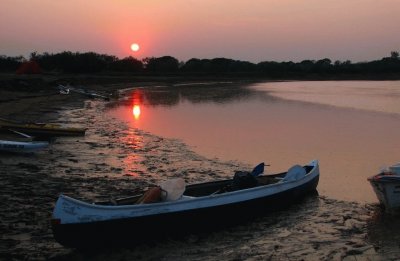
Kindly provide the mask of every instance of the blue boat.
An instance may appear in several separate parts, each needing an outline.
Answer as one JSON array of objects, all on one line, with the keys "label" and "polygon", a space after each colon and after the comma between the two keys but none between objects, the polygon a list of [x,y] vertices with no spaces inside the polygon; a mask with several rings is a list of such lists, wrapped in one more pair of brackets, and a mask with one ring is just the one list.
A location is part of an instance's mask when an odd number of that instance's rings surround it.
[{"label": "blue boat", "polygon": [[230,225],[240,223],[278,208],[297,202],[309,193],[316,191],[319,178],[319,167],[317,159],[304,166],[295,165],[285,172],[271,175],[263,175],[264,163],[259,164],[252,172],[237,172],[232,179],[188,185],[187,186],[178,181],[178,192],[156,187],[141,195],[134,196],[106,202],[90,203],[75,199],[65,195],[60,195],[54,209],[52,219],[52,229],[55,240],[65,246],[79,248],[106,246],[152,241],[167,237],[171,237],[217,229]]}]

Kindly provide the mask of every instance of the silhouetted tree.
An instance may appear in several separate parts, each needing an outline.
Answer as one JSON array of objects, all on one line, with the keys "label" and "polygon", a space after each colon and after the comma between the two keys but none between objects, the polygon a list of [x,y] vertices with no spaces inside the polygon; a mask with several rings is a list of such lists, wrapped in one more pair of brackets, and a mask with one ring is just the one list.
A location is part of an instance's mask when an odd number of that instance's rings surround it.
[{"label": "silhouetted tree", "polygon": [[66,72],[71,73],[92,73],[104,71],[110,63],[114,62],[117,58],[115,56],[103,55],[98,54],[93,52],[81,53],[63,52],[56,54],[51,54],[45,53],[41,55],[36,55],[36,59],[42,67],[48,70],[53,70]]},{"label": "silhouetted tree", "polygon": [[204,64],[201,59],[193,58],[189,60],[181,67],[181,69],[182,71],[187,72],[203,72],[204,70],[203,66]]},{"label": "silhouetted tree", "polygon": [[[236,75],[256,75],[279,78],[304,78],[317,76],[322,77],[326,74],[334,75],[335,74],[341,75],[345,74],[352,75],[371,75],[391,73],[393,75],[400,72],[400,57],[399,52],[395,51],[391,52],[389,57],[385,57],[380,60],[366,62],[352,63],[348,60],[343,62],[337,60],[333,63],[328,57],[320,60],[304,60],[298,63],[290,61],[286,62],[266,61],[255,64],[246,61],[242,61],[225,58],[203,59],[192,58],[186,62],[180,62],[175,58],[170,56],[156,57],[147,57],[141,61],[131,56],[121,59],[114,56],[89,52],[84,53],[65,51],[60,53],[52,54],[47,53],[39,54],[35,52],[30,53],[30,60],[35,60],[44,71],[54,71],[70,73],[94,73],[106,71],[128,72],[141,73],[139,72],[156,73],[179,73],[183,74],[195,73],[201,75],[206,74],[217,75],[221,74]],[[23,56],[13,57],[9,57],[2,55],[0,58],[0,72],[7,72],[15,71],[26,60]]]},{"label": "silhouetted tree", "polygon": [[170,73],[173,72],[177,72],[179,69],[179,62],[176,58],[169,56],[162,56],[164,57],[155,58],[153,57],[144,59],[145,65],[146,70],[150,72],[160,72],[164,73],[166,72]]},{"label": "silhouetted tree", "polygon": [[399,59],[399,52],[395,51],[392,51],[391,54],[391,58],[394,59]]},{"label": "silhouetted tree", "polygon": [[287,71],[286,65],[284,63],[280,63],[273,61],[264,61],[266,62],[261,62],[257,64],[257,70],[263,75],[271,77],[280,77],[286,73]]},{"label": "silhouetted tree", "polygon": [[311,60],[304,60],[297,66],[299,66],[300,72],[307,73],[308,73],[312,72],[314,67],[315,61]]},{"label": "silhouetted tree", "polygon": [[131,56],[121,59],[120,60],[116,58],[113,62],[111,62],[109,66],[109,70],[113,71],[130,72],[139,72],[143,71],[143,62],[136,59]]},{"label": "silhouetted tree", "polygon": [[319,60],[315,63],[315,67],[314,72],[321,73],[327,73],[331,71],[332,69],[331,60],[327,58],[325,58],[320,60]]},{"label": "silhouetted tree", "polygon": [[3,72],[15,72],[20,65],[24,62],[27,60],[22,56],[13,57],[9,57],[2,55],[0,55],[0,71]]}]

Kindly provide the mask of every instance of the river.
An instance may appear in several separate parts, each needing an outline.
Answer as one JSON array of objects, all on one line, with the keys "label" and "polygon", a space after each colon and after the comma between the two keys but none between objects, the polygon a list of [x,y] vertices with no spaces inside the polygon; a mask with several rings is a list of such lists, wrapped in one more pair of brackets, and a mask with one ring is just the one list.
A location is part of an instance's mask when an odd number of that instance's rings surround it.
[{"label": "river", "polygon": [[181,140],[197,153],[209,158],[236,161],[250,165],[254,165],[263,161],[271,165],[267,172],[283,171],[295,164],[302,164],[314,159],[319,159],[321,168],[321,178],[318,190],[320,194],[336,199],[369,203],[378,202],[366,178],[375,174],[382,168],[399,161],[400,145],[398,134],[400,127],[400,81],[313,81],[311,82],[270,82],[238,85],[225,83],[222,88],[220,83],[209,84],[162,86],[128,89],[120,94],[125,97],[108,109],[108,114],[120,120],[127,122],[133,127],[163,137]]}]

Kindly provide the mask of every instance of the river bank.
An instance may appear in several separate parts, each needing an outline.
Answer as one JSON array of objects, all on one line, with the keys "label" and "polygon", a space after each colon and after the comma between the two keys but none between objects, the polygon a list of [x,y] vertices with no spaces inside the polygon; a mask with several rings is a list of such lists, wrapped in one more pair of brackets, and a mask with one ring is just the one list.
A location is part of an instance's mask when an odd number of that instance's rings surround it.
[{"label": "river bank", "polygon": [[[57,138],[47,150],[27,155],[0,155],[0,182],[2,189],[0,196],[1,218],[0,228],[3,232],[1,236],[0,259],[11,260],[41,260],[45,259],[62,260],[107,260],[124,259],[147,260],[342,260],[394,260],[400,257],[398,242],[399,228],[395,218],[382,213],[378,206],[335,200],[322,195],[307,198],[302,203],[258,219],[251,223],[208,234],[190,236],[180,241],[172,240],[153,245],[134,246],[128,249],[110,249],[93,252],[84,252],[65,248],[53,240],[50,227],[51,212],[58,195],[62,193],[90,201],[102,200],[112,197],[128,196],[170,177],[182,177],[189,183],[197,182],[230,176],[235,170],[251,168],[247,165],[234,161],[222,161],[206,158],[193,152],[182,141],[160,137],[131,127],[104,114],[106,102],[87,99],[77,94],[61,96],[51,85],[38,92],[24,91],[8,91],[1,94],[0,117],[17,117],[24,120],[57,122],[83,126],[89,128],[85,137]],[[128,86],[117,84],[98,84],[87,86],[96,91],[113,90]],[[137,83],[128,85],[133,88]]]}]

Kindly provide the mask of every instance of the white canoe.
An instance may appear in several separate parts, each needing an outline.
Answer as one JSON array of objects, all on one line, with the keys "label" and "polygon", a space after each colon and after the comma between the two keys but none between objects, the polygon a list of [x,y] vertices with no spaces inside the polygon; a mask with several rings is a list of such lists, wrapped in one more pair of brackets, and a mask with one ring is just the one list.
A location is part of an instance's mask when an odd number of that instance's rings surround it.
[{"label": "white canoe", "polygon": [[[231,223],[236,223],[277,207],[281,207],[298,201],[307,194],[316,190],[319,178],[319,170],[318,161],[315,160],[302,167],[297,165],[285,172],[272,175],[253,175],[255,183],[251,184],[244,179],[243,185],[237,186],[235,182],[237,175],[232,179],[188,185],[181,198],[177,200],[147,204],[135,204],[140,197],[133,197],[99,203],[87,203],[64,195],[60,195],[54,209],[52,219],[52,228],[55,239],[63,245],[77,248],[104,245],[108,246],[113,244],[158,239],[164,236],[173,236],[183,233],[189,233],[222,227]],[[233,188],[226,191],[226,187]]]},{"label": "white canoe", "polygon": [[7,152],[31,152],[42,149],[48,147],[49,143],[45,141],[18,141],[4,140],[0,140],[0,151]]}]

